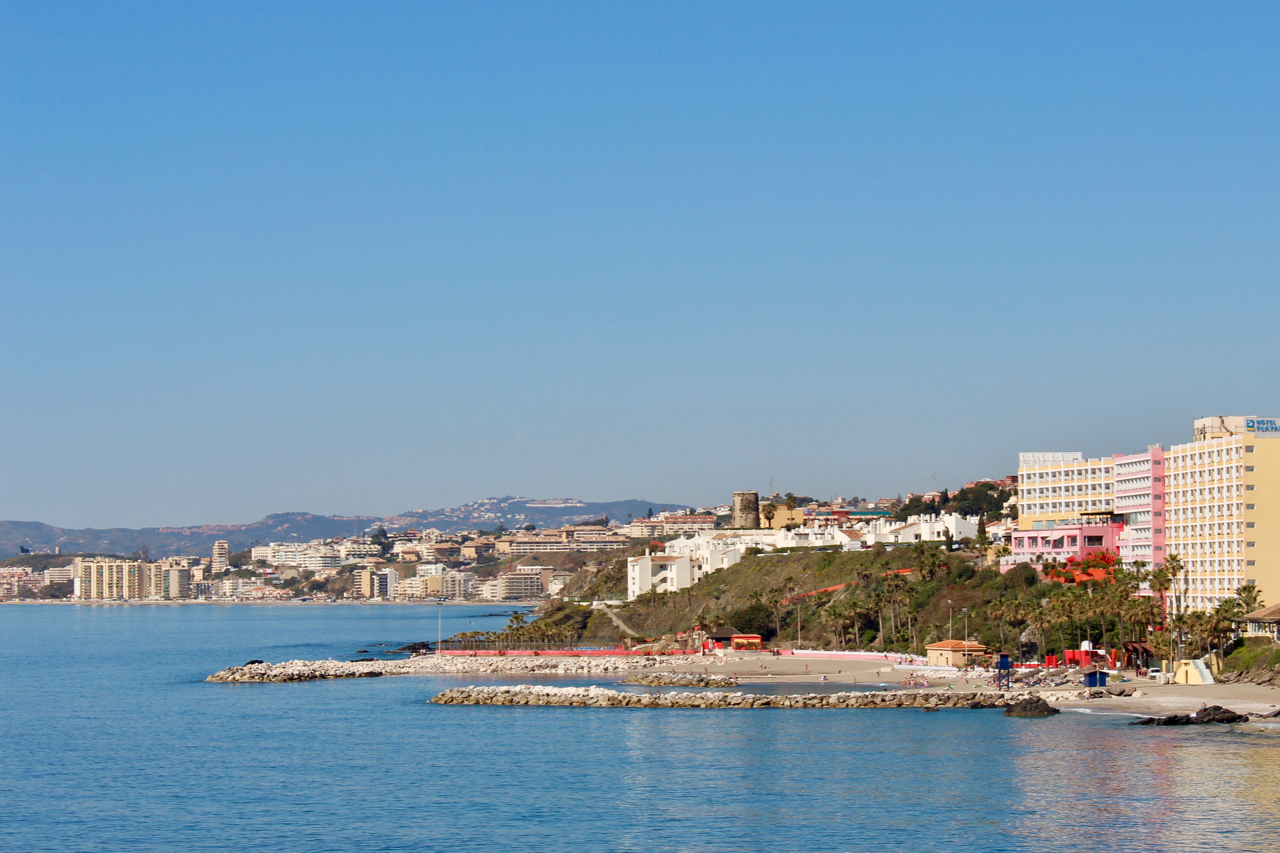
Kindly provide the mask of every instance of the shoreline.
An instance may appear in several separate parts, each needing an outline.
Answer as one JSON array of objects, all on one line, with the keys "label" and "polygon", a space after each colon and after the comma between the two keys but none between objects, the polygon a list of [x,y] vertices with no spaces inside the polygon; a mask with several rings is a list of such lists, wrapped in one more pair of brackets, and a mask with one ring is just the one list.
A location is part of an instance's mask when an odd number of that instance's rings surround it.
[{"label": "shoreline", "polygon": [[[810,685],[884,687],[890,693],[907,696],[940,697],[1001,692],[988,685],[986,679],[963,677],[928,679],[927,686],[899,686],[911,673],[887,668],[877,662],[742,655],[725,657],[689,655],[574,656],[504,655],[469,656],[461,655],[427,655],[389,660],[365,661],[292,661],[228,667],[206,678],[207,682],[256,683],[403,675],[468,674],[492,676],[608,676],[643,671],[738,678],[741,691],[754,685]],[[1122,684],[1139,695],[1117,696],[1105,694],[1105,688],[1089,690],[1077,686],[1017,688],[1007,693],[1021,697],[1040,696],[1060,710],[1139,716],[1162,716],[1193,713],[1205,705],[1220,705],[1242,714],[1263,715],[1280,709],[1280,688],[1257,684],[1160,685],[1145,681],[1127,681]],[[1262,726],[1280,732],[1280,719]]]}]

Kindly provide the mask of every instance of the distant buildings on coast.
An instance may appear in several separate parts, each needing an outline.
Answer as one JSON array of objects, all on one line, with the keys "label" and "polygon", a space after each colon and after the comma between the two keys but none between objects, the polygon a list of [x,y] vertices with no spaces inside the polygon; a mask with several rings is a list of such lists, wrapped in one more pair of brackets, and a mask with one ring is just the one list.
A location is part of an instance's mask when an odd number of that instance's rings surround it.
[{"label": "distant buildings on coast", "polygon": [[646,551],[627,560],[627,598],[682,590],[754,553],[803,548],[855,550],[929,542],[966,544],[984,550],[989,562],[1006,572],[1023,563],[1042,569],[1111,551],[1122,565],[1161,568],[1176,554],[1185,569],[1174,581],[1185,610],[1209,610],[1242,586],[1255,584],[1266,601],[1280,600],[1280,526],[1272,522],[1280,508],[1280,423],[1273,419],[1218,415],[1194,420],[1190,442],[1097,458],[1061,451],[1019,453],[1017,475],[968,482],[953,496],[942,490],[894,498],[817,500],[801,496],[738,491],[727,504],[614,520],[606,518],[542,531],[532,526],[448,535],[436,529],[375,530],[356,537],[258,544],[234,555],[227,541],[215,542],[208,558],[189,556],[159,560],[86,557],[41,571],[19,565],[0,569],[0,599],[38,596],[53,586],[72,585],[75,600],[283,600],[304,597],[359,599],[524,600],[563,595],[574,573],[545,566],[516,566],[517,560],[577,552],[593,556],[587,568],[602,568],[606,553],[644,542]]}]

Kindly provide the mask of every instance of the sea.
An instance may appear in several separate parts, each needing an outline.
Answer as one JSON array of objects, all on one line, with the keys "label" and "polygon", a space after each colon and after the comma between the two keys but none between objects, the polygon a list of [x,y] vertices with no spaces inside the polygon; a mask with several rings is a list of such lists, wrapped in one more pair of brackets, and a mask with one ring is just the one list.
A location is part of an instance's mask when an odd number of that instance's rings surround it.
[{"label": "sea", "polygon": [[[210,684],[203,680],[214,671],[255,658],[268,660],[373,657],[411,641],[501,626],[507,617],[503,607],[331,605],[5,605],[0,610],[0,848],[17,853],[228,851],[752,851],[1274,851],[1280,848],[1280,737],[1217,726],[1177,728],[1130,727],[1126,715],[1069,712],[1047,719],[1008,719],[1000,711],[836,710],[684,710],[433,706],[427,700],[447,686],[524,680],[454,676],[410,676],[284,684]],[[542,678],[543,682],[610,685],[617,676]]]}]

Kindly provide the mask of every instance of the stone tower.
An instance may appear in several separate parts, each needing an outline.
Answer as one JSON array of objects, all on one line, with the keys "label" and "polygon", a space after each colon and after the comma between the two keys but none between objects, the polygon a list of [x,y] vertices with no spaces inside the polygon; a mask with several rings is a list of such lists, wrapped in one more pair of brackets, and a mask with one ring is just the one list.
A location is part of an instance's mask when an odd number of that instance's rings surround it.
[{"label": "stone tower", "polygon": [[759,504],[758,493],[754,491],[734,492],[731,526],[735,528],[747,528],[754,529],[759,527]]}]

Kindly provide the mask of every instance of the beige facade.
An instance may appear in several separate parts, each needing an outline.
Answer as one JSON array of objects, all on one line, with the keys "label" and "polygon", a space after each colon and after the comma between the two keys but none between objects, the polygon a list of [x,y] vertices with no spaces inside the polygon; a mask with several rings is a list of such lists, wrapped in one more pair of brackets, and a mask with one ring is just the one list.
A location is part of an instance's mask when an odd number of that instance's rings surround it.
[{"label": "beige facade", "polygon": [[1264,602],[1280,601],[1280,522],[1275,521],[1280,507],[1280,428],[1274,420],[1232,416],[1197,419],[1192,443],[1173,446],[1166,455],[1166,505],[1165,510],[1166,554],[1179,556],[1185,569],[1175,585],[1175,608],[1195,611],[1211,609],[1244,584],[1257,584]]},{"label": "beige facade", "polygon": [[1026,530],[1050,528],[1057,525],[1080,524],[1114,512],[1114,477],[1112,457],[1087,459],[1079,452],[1019,453],[1018,488],[1019,529]]},{"label": "beige facade", "polygon": [[111,558],[77,558],[74,562],[76,591],[80,600],[137,600],[146,598],[148,594],[147,564],[142,561]]}]

